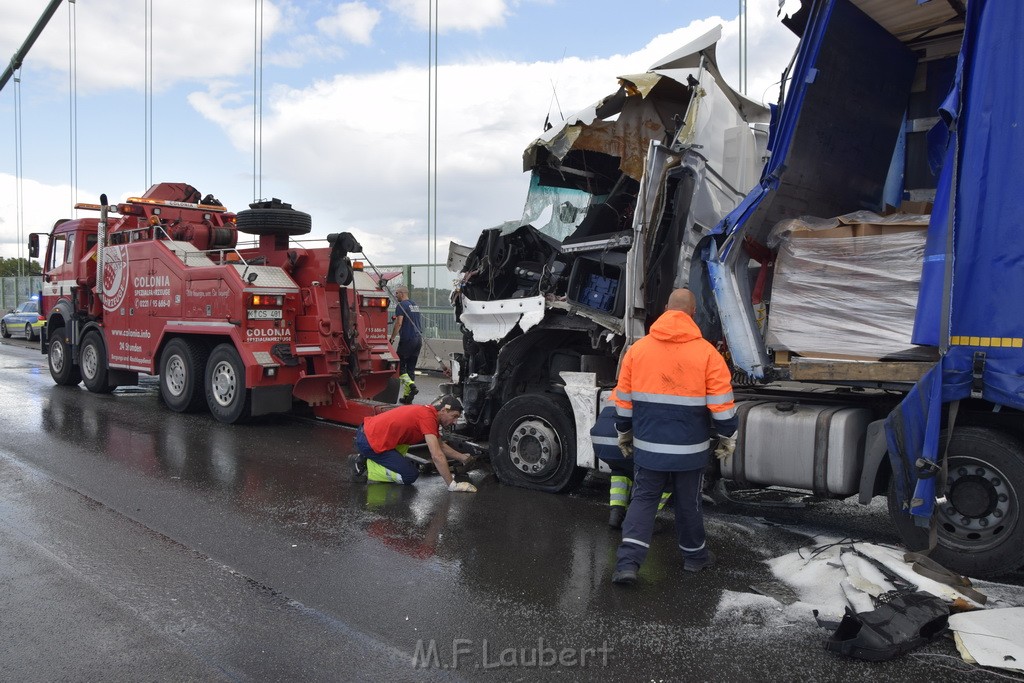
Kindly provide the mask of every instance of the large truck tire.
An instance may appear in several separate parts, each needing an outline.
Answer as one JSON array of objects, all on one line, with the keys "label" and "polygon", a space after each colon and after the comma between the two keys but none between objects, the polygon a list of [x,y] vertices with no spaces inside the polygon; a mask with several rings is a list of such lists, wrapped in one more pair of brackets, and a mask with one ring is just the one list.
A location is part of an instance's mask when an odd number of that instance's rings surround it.
[{"label": "large truck tire", "polygon": [[62,386],[76,386],[81,380],[79,368],[73,364],[70,346],[65,338],[65,331],[63,327],[57,327],[49,334],[47,352],[50,374],[56,384]]},{"label": "large truck tire", "polygon": [[295,236],[308,234],[311,230],[311,218],[310,214],[293,209],[290,204],[284,203],[276,200],[251,204],[252,208],[238,212],[236,219],[236,225],[238,230],[244,233],[258,235],[282,235]]},{"label": "large truck tire", "polygon": [[208,354],[207,347],[201,343],[183,338],[176,338],[169,341],[162,352],[160,362],[160,396],[165,405],[173,411],[185,413],[198,411],[205,405],[204,380]]},{"label": "large truck tire", "polygon": [[236,349],[231,344],[225,343],[217,346],[210,355],[207,365],[205,386],[206,400],[210,411],[218,421],[229,424],[244,422],[251,414],[251,391],[245,388],[245,367]]},{"label": "large truck tire", "polygon": [[[1024,443],[997,430],[978,427],[955,428],[949,443],[947,484],[944,503],[935,503],[937,543],[930,556],[941,564],[961,574],[977,577],[996,577],[1024,566],[1024,513],[1020,507],[1024,498]],[[901,511],[896,500],[895,487],[891,481],[889,491],[889,512],[907,547],[912,550],[927,549],[928,529],[917,526],[908,514]],[[946,443],[944,433],[940,444]]]},{"label": "large truck tire", "polygon": [[107,356],[104,342],[99,333],[94,330],[86,334],[81,345],[79,368],[83,383],[90,392],[102,394],[110,393],[117,387],[109,384]]},{"label": "large truck tire", "polygon": [[586,475],[586,470],[576,466],[576,439],[574,423],[568,401],[562,397],[546,394],[528,394],[511,399],[498,411],[490,432],[491,461],[497,477],[504,484],[553,493],[566,493],[576,488]]}]

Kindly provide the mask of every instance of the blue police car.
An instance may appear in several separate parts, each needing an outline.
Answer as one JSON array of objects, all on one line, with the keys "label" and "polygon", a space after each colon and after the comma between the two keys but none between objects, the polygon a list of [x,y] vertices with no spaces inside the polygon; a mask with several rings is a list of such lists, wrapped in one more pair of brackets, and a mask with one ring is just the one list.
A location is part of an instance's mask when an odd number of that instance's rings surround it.
[{"label": "blue police car", "polygon": [[5,315],[0,322],[0,337],[9,338],[14,334],[24,335],[30,341],[37,340],[46,319],[40,314],[38,301],[30,300],[20,304]]}]

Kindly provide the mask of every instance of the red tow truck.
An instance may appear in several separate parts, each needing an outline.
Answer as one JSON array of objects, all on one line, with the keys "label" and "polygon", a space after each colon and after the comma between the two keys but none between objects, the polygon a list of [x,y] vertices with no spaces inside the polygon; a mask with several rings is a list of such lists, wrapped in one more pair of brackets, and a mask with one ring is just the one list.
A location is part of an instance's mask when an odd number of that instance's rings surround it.
[{"label": "red tow truck", "polygon": [[[104,194],[99,204],[75,207],[99,210],[99,217],[57,221],[50,234],[45,256],[41,309],[46,317],[41,346],[57,385],[84,384],[91,393],[109,393],[117,387],[137,384],[139,373],[158,375],[161,399],[171,411],[186,412],[207,408],[218,421],[232,424],[257,416],[291,411],[296,400],[309,404],[317,417],[353,425],[391,405],[374,400],[397,374],[397,357],[387,337],[388,297],[348,254],[363,251],[350,232],[328,235],[328,248],[308,248],[291,244],[290,237],[310,232],[311,216],[277,200],[252,204],[248,210],[230,214],[211,194],[201,199],[197,189],[182,183],[159,183],[142,195],[109,207]],[[258,235],[258,246],[239,248],[239,232]],[[39,257],[40,233],[29,237],[29,255]]]}]

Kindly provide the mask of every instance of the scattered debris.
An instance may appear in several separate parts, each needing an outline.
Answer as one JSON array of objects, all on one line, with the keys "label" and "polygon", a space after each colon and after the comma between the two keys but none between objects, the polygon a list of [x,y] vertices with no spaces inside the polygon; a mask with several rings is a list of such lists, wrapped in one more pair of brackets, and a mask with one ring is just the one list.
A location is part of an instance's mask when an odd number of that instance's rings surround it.
[{"label": "scattered debris", "polygon": [[1024,672],[1024,607],[1007,608],[982,610],[952,615],[949,620],[949,627],[953,632],[957,649],[966,663]]}]

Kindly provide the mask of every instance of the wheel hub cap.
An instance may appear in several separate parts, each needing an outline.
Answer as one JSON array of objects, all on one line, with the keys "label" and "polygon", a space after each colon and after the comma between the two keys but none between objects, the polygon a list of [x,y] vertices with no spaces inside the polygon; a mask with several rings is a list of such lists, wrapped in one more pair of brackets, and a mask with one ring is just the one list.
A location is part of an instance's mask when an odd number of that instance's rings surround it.
[{"label": "wheel hub cap", "polygon": [[98,358],[96,348],[91,345],[87,345],[82,353],[82,371],[85,376],[91,379],[95,377],[96,375],[98,364]]},{"label": "wheel hub cap", "polygon": [[221,362],[216,365],[213,371],[212,380],[213,397],[219,405],[226,407],[230,405],[234,398],[236,391],[237,382],[234,369],[229,363]]},{"label": "wheel hub cap", "polygon": [[544,477],[551,473],[557,466],[562,451],[555,431],[544,421],[537,418],[530,418],[519,423],[515,428],[510,439],[510,458],[513,465],[525,474],[534,477]]},{"label": "wheel hub cap", "polygon": [[1000,471],[985,463],[972,460],[968,462],[954,460],[950,464],[948,476],[946,501],[937,505],[937,521],[953,545],[977,551],[996,544],[1000,541],[1002,532],[1013,527],[1019,511],[1015,494]]},{"label": "wheel hub cap", "polygon": [[184,362],[180,356],[175,355],[171,357],[168,363],[166,372],[167,376],[166,383],[168,389],[174,397],[181,396],[185,388],[186,380],[187,375]]}]

